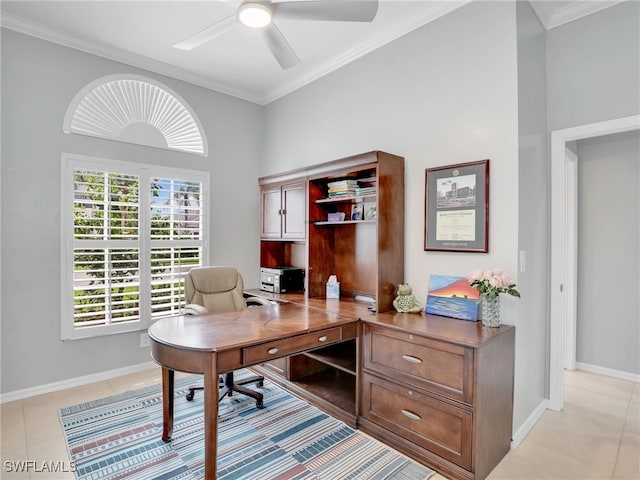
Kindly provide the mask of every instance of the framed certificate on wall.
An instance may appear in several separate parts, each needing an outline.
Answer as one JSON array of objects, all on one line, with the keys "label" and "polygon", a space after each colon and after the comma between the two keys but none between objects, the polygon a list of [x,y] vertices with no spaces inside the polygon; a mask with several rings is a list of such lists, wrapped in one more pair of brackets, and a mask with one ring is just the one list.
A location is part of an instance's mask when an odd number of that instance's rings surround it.
[{"label": "framed certificate on wall", "polygon": [[489,159],[475,162],[425,169],[425,216],[424,251],[488,252],[489,202]]}]

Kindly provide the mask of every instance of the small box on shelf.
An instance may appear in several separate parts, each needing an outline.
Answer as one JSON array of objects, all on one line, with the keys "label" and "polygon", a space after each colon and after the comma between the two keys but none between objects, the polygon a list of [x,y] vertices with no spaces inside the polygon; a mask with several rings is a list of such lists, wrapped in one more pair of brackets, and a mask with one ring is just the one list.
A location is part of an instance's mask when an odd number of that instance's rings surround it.
[{"label": "small box on shelf", "polygon": [[326,299],[340,299],[340,284],[337,280],[337,278],[335,275],[331,275],[328,280],[326,284]]},{"label": "small box on shelf", "polygon": [[345,213],[343,212],[335,212],[333,213],[328,213],[328,221],[331,222],[340,222],[344,221],[345,217]]}]

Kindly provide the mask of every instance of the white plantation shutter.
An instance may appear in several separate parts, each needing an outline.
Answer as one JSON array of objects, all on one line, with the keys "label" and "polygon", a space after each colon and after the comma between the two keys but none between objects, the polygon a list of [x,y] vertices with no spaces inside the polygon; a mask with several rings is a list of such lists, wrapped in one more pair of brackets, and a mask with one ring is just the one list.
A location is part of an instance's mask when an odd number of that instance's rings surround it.
[{"label": "white plantation shutter", "polygon": [[108,324],[115,322],[137,321],[140,317],[139,292],[140,287],[139,278],[139,254],[138,249],[116,249],[107,247],[100,249],[84,249],[74,248],[74,304],[73,309],[74,327]]},{"label": "white plantation shutter", "polygon": [[73,239],[73,288],[74,294],[73,317],[75,326],[107,325],[116,322],[138,321],[140,317],[139,232],[139,188],[140,180],[138,176],[78,168],[73,170]]},{"label": "white plantation shutter", "polygon": [[184,304],[184,276],[189,269],[198,266],[202,266],[201,258],[202,252],[202,184],[178,179],[161,178],[155,180],[155,184],[161,187],[154,190],[151,202],[151,220],[150,225],[152,317],[157,317],[177,313]]},{"label": "white plantation shutter", "polygon": [[[102,77],[85,86],[72,100],[66,112],[63,127],[65,132],[134,143],[206,156],[208,152],[207,142],[201,125],[197,117],[188,104],[175,92],[155,80],[136,75],[127,74]],[[154,136],[143,135],[130,128],[147,126],[160,135],[160,139]]]},{"label": "white plantation shutter", "polygon": [[153,319],[178,314],[184,303],[184,276],[190,268],[203,265],[203,254],[207,238],[206,220],[208,173],[105,160],[63,154],[62,204],[63,217],[62,238],[62,337],[69,339],[147,328]]}]

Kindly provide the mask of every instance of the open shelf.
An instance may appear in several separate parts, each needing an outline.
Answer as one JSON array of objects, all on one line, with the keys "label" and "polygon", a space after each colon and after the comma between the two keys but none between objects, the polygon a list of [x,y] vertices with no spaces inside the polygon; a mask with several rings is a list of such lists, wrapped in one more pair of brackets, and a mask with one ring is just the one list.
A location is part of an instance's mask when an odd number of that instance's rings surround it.
[{"label": "open shelf", "polygon": [[365,195],[357,195],[359,196],[352,195],[348,195],[340,197],[324,198],[316,200],[315,199],[315,203],[319,204],[326,203],[351,203],[358,200],[365,199],[375,199],[378,194],[369,194]]},{"label": "open shelf", "polygon": [[355,413],[355,403],[356,377],[341,370],[333,368],[327,368],[327,369],[305,376],[296,379],[292,381],[293,384],[333,405],[346,412],[353,414]]},{"label": "open shelf", "polygon": [[323,370],[299,377],[295,380],[287,380],[283,375],[263,364],[251,367],[252,370],[311,403],[322,410],[352,427],[357,429],[356,402],[356,376],[328,366]]},{"label": "open shelf", "polygon": [[347,220],[343,221],[317,221],[312,223],[318,226],[336,225],[359,224],[375,224],[377,220]]},{"label": "open shelf", "polygon": [[319,349],[310,352],[306,352],[305,355],[349,374],[356,375],[356,347],[355,340],[352,341],[344,342]]}]

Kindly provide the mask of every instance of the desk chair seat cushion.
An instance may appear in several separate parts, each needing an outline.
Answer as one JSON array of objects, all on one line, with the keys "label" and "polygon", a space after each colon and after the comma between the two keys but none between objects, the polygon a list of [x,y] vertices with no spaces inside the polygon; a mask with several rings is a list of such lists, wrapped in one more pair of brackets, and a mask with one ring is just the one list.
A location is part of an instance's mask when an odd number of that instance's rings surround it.
[{"label": "desk chair seat cushion", "polygon": [[238,311],[246,307],[246,303],[243,295],[244,287],[243,280],[237,269],[230,267],[200,267],[191,269],[185,280],[186,299],[188,303],[200,305],[212,313]]}]

